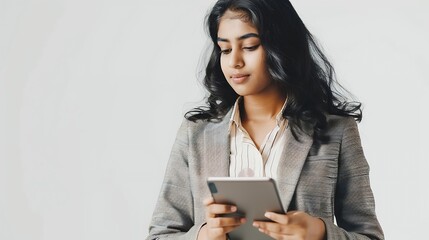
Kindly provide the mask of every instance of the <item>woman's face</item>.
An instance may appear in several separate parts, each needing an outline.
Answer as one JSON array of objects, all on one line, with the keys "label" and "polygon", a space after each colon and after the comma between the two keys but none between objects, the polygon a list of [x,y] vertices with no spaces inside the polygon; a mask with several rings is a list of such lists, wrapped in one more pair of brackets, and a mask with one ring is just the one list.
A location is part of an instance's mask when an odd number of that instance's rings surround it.
[{"label": "woman's face", "polygon": [[261,44],[257,29],[249,22],[242,20],[242,13],[238,12],[233,12],[228,10],[221,18],[218,31],[218,44],[221,50],[221,59],[220,57],[221,68],[226,79],[230,85],[238,95],[243,96],[262,94],[273,90],[273,85],[268,73],[265,61],[265,50]]}]

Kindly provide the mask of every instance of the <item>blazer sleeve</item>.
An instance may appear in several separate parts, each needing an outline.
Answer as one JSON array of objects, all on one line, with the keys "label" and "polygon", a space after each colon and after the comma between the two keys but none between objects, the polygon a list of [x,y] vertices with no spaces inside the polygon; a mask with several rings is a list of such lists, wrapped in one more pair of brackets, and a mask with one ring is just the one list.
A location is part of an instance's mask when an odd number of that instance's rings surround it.
[{"label": "blazer sleeve", "polygon": [[188,151],[189,147],[188,126],[188,122],[185,118],[178,131],[176,139],[172,149],[156,206],[152,218],[149,229],[149,235],[145,240],[163,239],[188,240],[197,238],[198,232],[201,226],[194,226],[193,205],[193,200],[191,188],[188,164]]},{"label": "blazer sleeve", "polygon": [[384,239],[383,232],[376,216],[374,198],[370,185],[369,174],[369,167],[364,155],[359,134],[357,125],[353,118],[347,118],[343,131],[338,167],[338,178],[334,204],[335,206],[335,215],[338,227],[330,220],[324,220],[326,228],[327,239],[337,240],[340,239]]}]

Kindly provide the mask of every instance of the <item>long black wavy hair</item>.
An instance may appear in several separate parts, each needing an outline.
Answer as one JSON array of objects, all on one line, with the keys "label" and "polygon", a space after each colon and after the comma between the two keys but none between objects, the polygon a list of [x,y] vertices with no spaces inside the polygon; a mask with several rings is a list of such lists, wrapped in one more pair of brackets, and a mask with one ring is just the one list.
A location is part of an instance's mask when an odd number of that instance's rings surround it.
[{"label": "long black wavy hair", "polygon": [[210,57],[206,67],[203,83],[209,94],[207,98],[207,106],[198,107],[186,113],[185,117],[192,121],[203,120],[214,121],[221,120],[234,104],[238,96],[228,83],[222,72],[220,64],[221,50],[217,44],[217,36],[220,19],[227,10],[242,13],[242,21],[250,21],[257,29],[266,54],[266,62],[268,70],[270,76],[281,92],[286,94],[288,100],[283,115],[288,121],[295,138],[297,138],[296,130],[306,130],[308,126],[314,130],[313,138],[322,141],[327,140],[324,136],[323,132],[327,124],[326,114],[354,117],[356,121],[360,121],[362,117],[361,103],[348,101],[344,94],[348,92],[336,81],[334,69],[321,50],[317,45],[314,38],[304,24],[291,4],[288,0],[218,0],[206,18],[206,24],[213,46]]}]

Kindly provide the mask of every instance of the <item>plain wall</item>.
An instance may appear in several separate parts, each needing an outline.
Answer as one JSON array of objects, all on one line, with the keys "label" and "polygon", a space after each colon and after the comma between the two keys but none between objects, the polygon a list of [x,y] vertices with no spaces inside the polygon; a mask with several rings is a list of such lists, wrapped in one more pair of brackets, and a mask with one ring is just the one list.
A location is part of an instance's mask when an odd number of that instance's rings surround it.
[{"label": "plain wall", "polygon": [[[0,239],[11,240],[144,239],[156,201],[171,147],[184,113],[201,100],[204,93],[198,78],[198,63],[207,40],[203,27],[204,14],[215,1],[201,0],[113,0],[0,0]],[[321,43],[337,72],[338,78],[364,105],[364,120],[359,126],[366,157],[371,167],[371,183],[376,199],[376,209],[387,239],[421,239],[427,232],[429,208],[428,185],[429,180],[428,121],[429,86],[428,82],[429,2],[421,0],[400,1],[396,0],[362,1],[319,0],[307,1],[291,1],[308,27]]]}]

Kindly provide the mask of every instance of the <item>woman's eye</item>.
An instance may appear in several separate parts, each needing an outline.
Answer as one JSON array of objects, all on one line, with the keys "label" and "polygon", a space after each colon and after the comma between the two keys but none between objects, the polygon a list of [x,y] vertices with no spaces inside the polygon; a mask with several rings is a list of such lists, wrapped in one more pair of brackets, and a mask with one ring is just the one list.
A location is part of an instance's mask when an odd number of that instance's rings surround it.
[{"label": "woman's eye", "polygon": [[243,49],[251,51],[255,50],[261,45],[259,44],[256,45],[248,47],[244,47]]},{"label": "woman's eye", "polygon": [[231,49],[221,49],[220,53],[223,54],[227,54],[231,52]]}]

